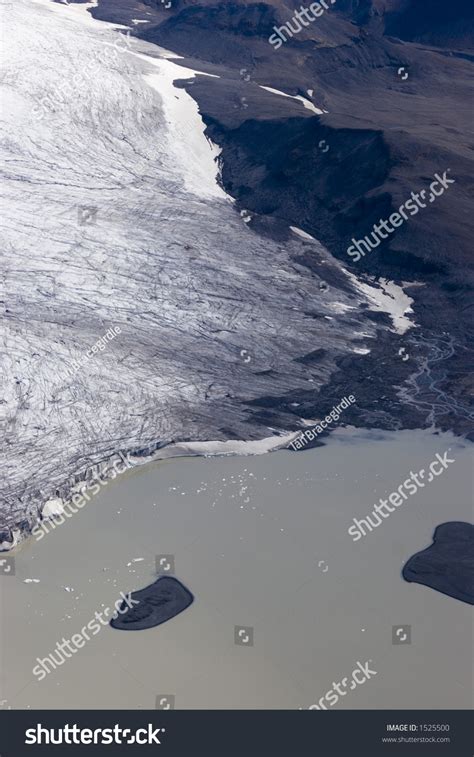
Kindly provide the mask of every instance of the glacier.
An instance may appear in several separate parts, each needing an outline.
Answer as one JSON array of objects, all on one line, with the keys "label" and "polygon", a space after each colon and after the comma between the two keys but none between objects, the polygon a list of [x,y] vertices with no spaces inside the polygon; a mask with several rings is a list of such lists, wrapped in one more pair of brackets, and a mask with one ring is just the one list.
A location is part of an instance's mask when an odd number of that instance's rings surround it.
[{"label": "glacier", "polygon": [[[245,223],[218,182],[218,148],[207,140],[195,101],[172,81],[200,76],[154,45],[126,36],[126,30],[91,18],[85,5],[72,6],[41,0],[20,0],[2,7],[6,28],[1,74],[3,179],[1,225],[3,301],[1,368],[3,379],[1,411],[4,443],[0,540],[6,548],[38,520],[45,502],[56,496],[66,500],[72,487],[122,450],[139,452],[178,443],[195,445],[204,441],[203,453],[222,450],[220,443],[275,439],[275,445],[302,424],[293,410],[275,409],[280,419],[277,433],[263,424],[251,402],[261,397],[278,397],[302,389],[315,392],[330,379],[338,358],[355,350],[353,345],[376,337],[376,325],[365,316],[371,297],[340,273],[340,265],[319,243],[290,233],[285,243],[262,236]],[[69,371],[112,326],[121,333],[75,372]],[[294,361],[316,348],[324,348],[326,355],[315,367]],[[298,260],[309,248],[317,264],[318,276]],[[331,287],[321,287],[330,273]]]}]

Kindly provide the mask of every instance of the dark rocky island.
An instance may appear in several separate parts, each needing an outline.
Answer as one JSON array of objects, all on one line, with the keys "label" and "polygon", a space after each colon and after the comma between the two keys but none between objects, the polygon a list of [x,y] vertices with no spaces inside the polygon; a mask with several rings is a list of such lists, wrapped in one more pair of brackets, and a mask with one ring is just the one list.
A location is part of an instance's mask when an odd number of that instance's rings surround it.
[{"label": "dark rocky island", "polygon": [[409,582],[413,582],[428,586],[444,594],[470,604],[474,606],[474,526],[468,523],[460,522],[448,522],[437,527],[434,533],[433,542],[429,547],[410,558],[404,567],[402,573],[404,579]]},{"label": "dark rocky island", "polygon": [[131,593],[131,600],[139,603],[130,607],[124,601],[115,616],[111,619],[110,624],[113,628],[121,630],[145,630],[163,624],[178,615],[190,606],[195,599],[189,591],[180,581],[173,577],[162,576],[152,584],[140,590]]}]

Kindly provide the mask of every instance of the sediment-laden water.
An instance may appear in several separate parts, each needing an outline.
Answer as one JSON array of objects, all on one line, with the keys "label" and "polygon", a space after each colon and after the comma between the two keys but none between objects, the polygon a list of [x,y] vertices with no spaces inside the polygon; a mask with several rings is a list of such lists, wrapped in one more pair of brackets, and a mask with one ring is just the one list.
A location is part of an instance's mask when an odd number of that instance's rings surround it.
[{"label": "sediment-laden water", "polygon": [[[372,678],[340,698],[338,708],[469,708],[471,703],[471,655],[472,607],[421,585],[406,583],[399,575],[407,559],[430,543],[437,524],[452,520],[472,520],[472,447],[448,434],[423,432],[371,433],[339,431],[325,447],[298,453],[282,451],[256,457],[201,458],[168,460],[137,469],[108,484],[86,507],[38,541],[31,539],[15,550],[16,576],[1,577],[2,603],[3,698],[14,708],[154,708],[157,695],[174,695],[176,708],[308,708],[361,663],[371,660]],[[112,607],[121,593],[145,587],[156,579],[155,557],[159,556],[196,597],[192,606],[166,624],[149,630],[124,633],[106,625],[67,661],[40,681],[32,670],[63,638],[70,639],[105,607]],[[355,543],[347,532],[354,517],[363,518],[382,497],[447,450],[455,462],[439,477],[428,483],[364,538]],[[393,626],[411,626],[411,644],[392,645]],[[235,627],[253,628],[253,647],[234,644]]]}]

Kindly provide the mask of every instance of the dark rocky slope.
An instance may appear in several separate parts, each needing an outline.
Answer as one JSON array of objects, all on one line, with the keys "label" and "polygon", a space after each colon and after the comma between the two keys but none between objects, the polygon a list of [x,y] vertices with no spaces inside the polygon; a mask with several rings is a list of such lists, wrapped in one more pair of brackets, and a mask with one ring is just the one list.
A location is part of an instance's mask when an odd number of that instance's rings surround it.
[{"label": "dark rocky slope", "polygon": [[[456,0],[448,8],[436,0],[341,0],[276,51],[267,41],[274,27],[288,22],[300,2],[271,0],[265,3],[180,0],[167,10],[156,0],[148,0],[143,4],[101,0],[93,15],[123,22],[132,16],[152,22],[136,29],[139,36],[193,59],[191,64],[219,74],[219,80],[202,77],[184,85],[198,102],[210,137],[222,147],[222,180],[227,191],[256,216],[254,222],[269,233],[281,234],[282,224],[300,226],[320,240],[347,265],[352,265],[346,251],[352,237],[363,238],[380,218],[388,218],[411,194],[427,187],[434,175],[449,170],[456,182],[443,196],[408,221],[375,250],[351,267],[358,276],[367,273],[401,281],[416,281],[426,285],[409,291],[415,299],[415,318],[420,328],[405,339],[375,350],[362,363],[356,356],[343,371],[353,382],[362,371],[360,392],[366,391],[366,376],[380,376],[380,425],[423,425],[429,415],[425,409],[399,406],[396,387],[408,366],[399,366],[398,350],[401,343],[429,360],[447,332],[453,342],[441,369],[424,384],[435,390],[424,397],[429,406],[436,395],[436,423],[468,434],[472,428],[469,405],[473,385],[468,372],[471,354],[469,337],[473,308],[470,244],[474,231],[474,219],[468,202],[473,188],[472,77],[472,3]],[[260,90],[260,84],[305,97],[312,90],[314,104],[329,112],[317,117],[299,103]],[[347,389],[355,392],[354,385],[342,381],[341,398]],[[367,422],[372,413],[360,410],[359,421]],[[311,245],[303,263],[312,267]],[[337,381],[331,381],[327,402]],[[327,403],[321,394],[317,408]]]}]

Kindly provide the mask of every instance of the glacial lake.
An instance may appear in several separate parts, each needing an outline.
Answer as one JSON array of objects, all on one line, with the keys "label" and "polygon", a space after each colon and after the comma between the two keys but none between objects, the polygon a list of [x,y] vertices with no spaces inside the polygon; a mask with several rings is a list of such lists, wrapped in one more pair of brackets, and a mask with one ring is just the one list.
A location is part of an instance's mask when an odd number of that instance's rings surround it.
[{"label": "glacial lake", "polygon": [[[2,611],[1,635],[3,708],[154,709],[156,698],[173,697],[176,709],[223,708],[307,709],[360,663],[368,662],[377,675],[340,698],[334,709],[470,708],[472,704],[472,607],[426,587],[404,582],[399,573],[410,556],[429,545],[436,525],[451,520],[472,521],[472,445],[449,434],[415,431],[390,433],[340,430],[321,448],[296,453],[281,451],[259,456],[171,459],[136,468],[104,487],[82,510],[37,542],[33,537],[15,550],[15,576],[0,576]],[[145,631],[123,632],[105,626],[67,661],[40,681],[31,673],[38,660],[53,652],[57,642],[76,634],[105,606],[111,607],[123,592],[141,588],[156,580],[156,556],[174,565],[175,574],[196,597],[192,606],[166,624]],[[364,518],[378,500],[447,449],[456,461],[440,476],[413,495],[374,531],[355,543],[347,533],[354,517]],[[411,644],[392,644],[392,628],[411,626]],[[236,628],[252,629],[253,644],[235,644]]]}]

